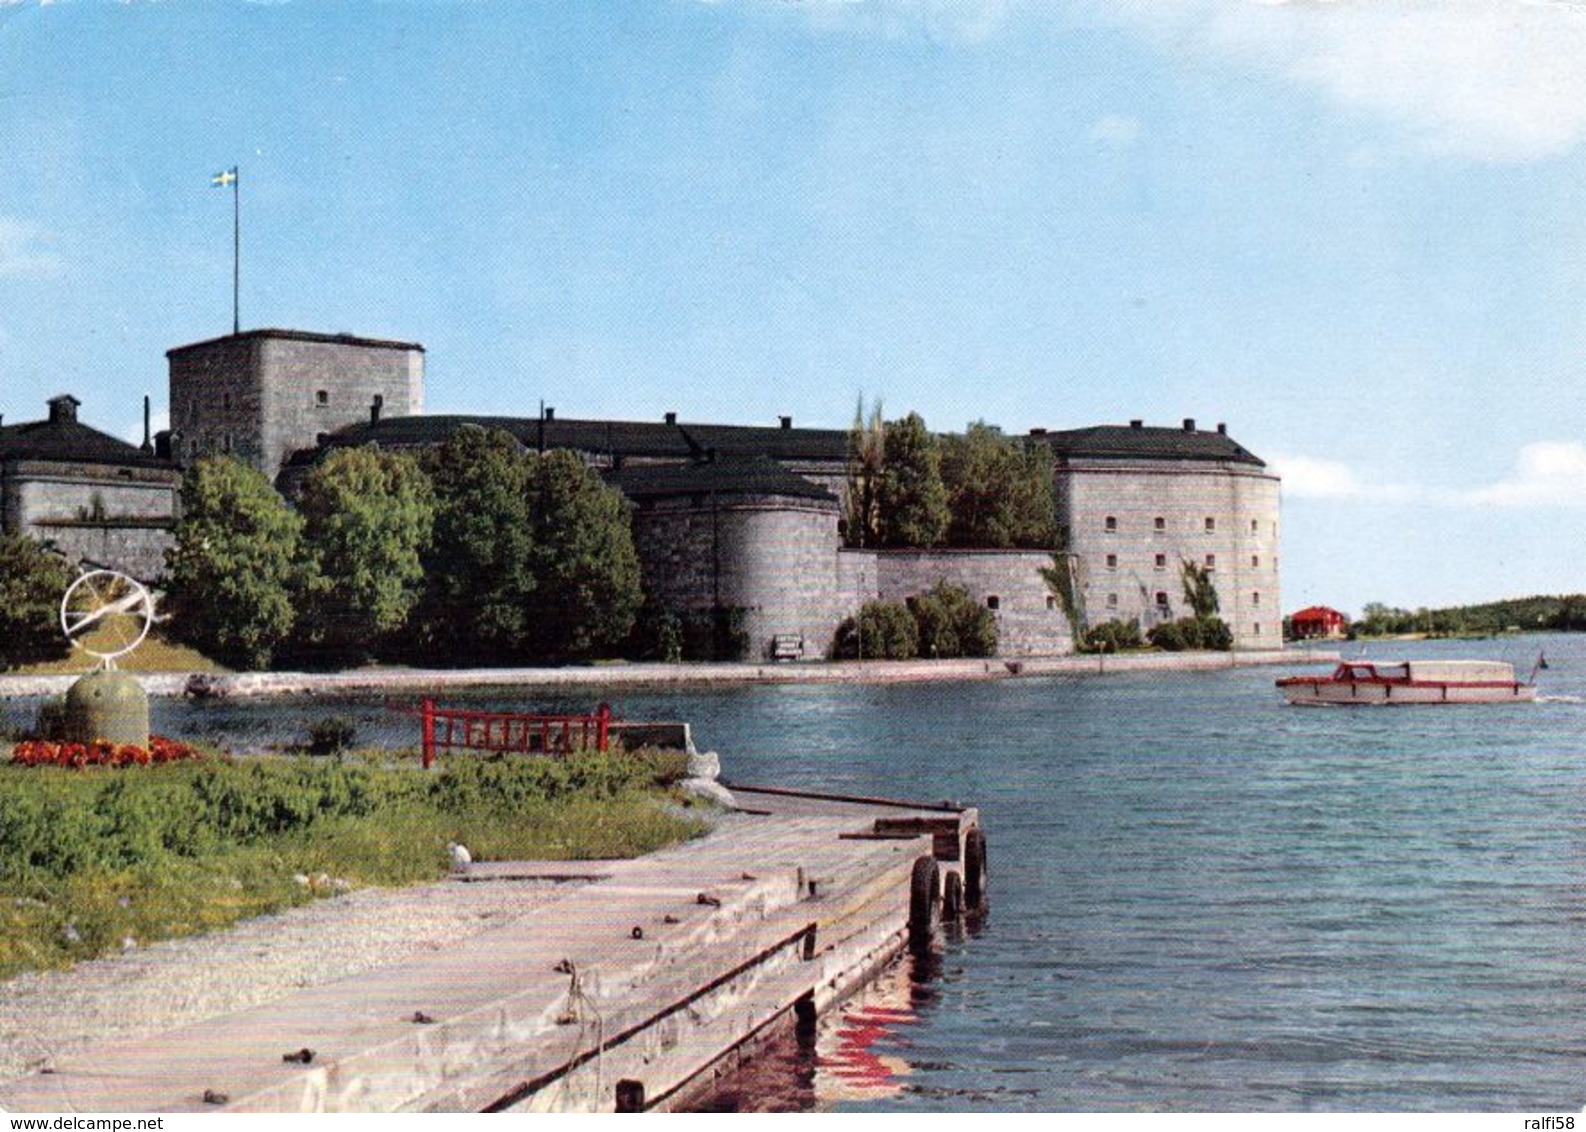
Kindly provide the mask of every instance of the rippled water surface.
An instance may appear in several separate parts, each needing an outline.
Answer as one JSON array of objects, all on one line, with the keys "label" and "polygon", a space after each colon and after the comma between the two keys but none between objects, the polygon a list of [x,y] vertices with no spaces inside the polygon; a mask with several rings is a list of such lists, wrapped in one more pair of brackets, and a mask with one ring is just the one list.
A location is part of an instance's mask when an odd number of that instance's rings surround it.
[{"label": "rippled water surface", "polygon": [[[1580,1110],[1586,1095],[1586,636],[1382,647],[1372,652],[1496,657],[1529,668],[1540,645],[1548,654],[1541,704],[1450,708],[1305,709],[1283,706],[1271,686],[1278,669],[1025,680],[944,686],[774,687],[613,694],[620,715],[690,719],[700,745],[721,751],[729,779],[931,800],[951,798],[980,806],[989,837],[993,907],[978,932],[945,940],[922,981],[902,969],[823,1030],[822,1046],[767,1060],[737,1102],[766,1105],[914,1109]],[[372,701],[156,706],[156,727],[178,735],[211,732],[240,747],[302,736],[321,715],[357,713],[365,739],[413,743],[413,725]],[[500,702],[587,706],[587,698],[512,693]]]}]

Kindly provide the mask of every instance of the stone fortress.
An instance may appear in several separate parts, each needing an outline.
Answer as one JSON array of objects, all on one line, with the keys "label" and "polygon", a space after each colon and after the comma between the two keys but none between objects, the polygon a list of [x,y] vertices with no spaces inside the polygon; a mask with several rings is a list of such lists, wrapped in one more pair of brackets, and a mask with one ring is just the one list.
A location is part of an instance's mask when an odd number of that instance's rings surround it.
[{"label": "stone fortress", "polygon": [[[272,477],[289,496],[316,462],[339,447],[374,443],[393,449],[433,446],[464,425],[503,429],[531,450],[572,449],[629,499],[646,588],[662,607],[682,615],[737,610],[753,659],[825,657],[840,621],[874,598],[901,600],[945,580],[961,586],[996,614],[1002,655],[1054,655],[1073,651],[1074,627],[1040,573],[1053,559],[1045,550],[857,549],[844,547],[840,528],[850,455],[847,430],[798,428],[785,416],[775,428],[684,423],[669,413],[659,422],[575,420],[544,414],[520,417],[422,415],[424,347],[414,343],[261,328],[168,350],[171,429],[139,448],[77,424],[74,398],[52,399],[49,420],[0,428],[0,524],[52,540],[71,557],[155,578],[169,538],[179,469],[205,455],[230,453]],[[1052,449],[1060,537],[1073,581],[1073,604],[1089,624],[1134,617],[1143,629],[1186,614],[1179,564],[1186,559],[1210,569],[1237,649],[1280,648],[1279,481],[1260,460],[1218,429],[1204,432],[1187,419],[1180,428],[1147,427],[1143,422],[1063,431],[1032,429],[1023,441]]]}]

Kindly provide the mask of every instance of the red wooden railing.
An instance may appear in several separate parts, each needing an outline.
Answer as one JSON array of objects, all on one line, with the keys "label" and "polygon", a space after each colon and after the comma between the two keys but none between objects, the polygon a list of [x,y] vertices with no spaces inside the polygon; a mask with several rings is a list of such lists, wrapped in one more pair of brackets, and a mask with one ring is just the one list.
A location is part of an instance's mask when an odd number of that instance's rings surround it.
[{"label": "red wooden railing", "polygon": [[417,709],[400,709],[419,716],[421,725],[423,766],[427,768],[433,764],[437,751],[443,749],[459,749],[548,754],[566,754],[576,749],[608,750],[613,716],[609,704],[601,703],[592,715],[558,715],[479,711],[437,706],[432,699],[424,699]]}]

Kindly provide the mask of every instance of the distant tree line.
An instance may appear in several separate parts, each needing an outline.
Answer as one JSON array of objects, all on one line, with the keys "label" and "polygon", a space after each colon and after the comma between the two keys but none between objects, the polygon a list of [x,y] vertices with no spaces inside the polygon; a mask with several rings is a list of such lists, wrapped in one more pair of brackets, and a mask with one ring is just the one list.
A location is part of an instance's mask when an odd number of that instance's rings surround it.
[{"label": "distant tree line", "polygon": [[1534,631],[1586,631],[1586,594],[1554,596],[1535,596],[1467,606],[1409,610],[1375,602],[1366,604],[1359,619],[1351,623],[1349,631],[1354,636],[1385,636],[1415,634],[1436,636],[1485,635],[1517,630]]}]

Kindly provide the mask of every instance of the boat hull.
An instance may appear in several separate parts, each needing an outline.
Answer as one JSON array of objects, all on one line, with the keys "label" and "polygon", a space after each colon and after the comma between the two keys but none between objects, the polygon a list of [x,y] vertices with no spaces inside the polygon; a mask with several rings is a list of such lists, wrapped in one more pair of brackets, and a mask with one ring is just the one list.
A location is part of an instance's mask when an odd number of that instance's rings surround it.
[{"label": "boat hull", "polygon": [[1398,683],[1331,680],[1325,677],[1317,679],[1291,678],[1279,682],[1279,688],[1289,703],[1302,706],[1416,706],[1433,705],[1513,703],[1535,701],[1536,687],[1527,684],[1465,685],[1442,683]]}]

